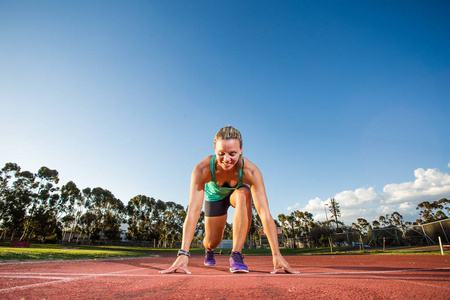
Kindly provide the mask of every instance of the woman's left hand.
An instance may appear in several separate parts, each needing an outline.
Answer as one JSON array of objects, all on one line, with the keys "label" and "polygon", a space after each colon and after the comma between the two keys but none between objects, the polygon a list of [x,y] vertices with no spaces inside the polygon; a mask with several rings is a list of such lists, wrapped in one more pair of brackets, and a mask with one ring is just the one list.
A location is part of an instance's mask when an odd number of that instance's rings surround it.
[{"label": "woman's left hand", "polygon": [[281,256],[273,257],[274,270],[269,273],[274,274],[275,274],[279,271],[283,270],[287,273],[294,274],[300,274],[300,272],[292,269],[287,261],[280,255]]}]

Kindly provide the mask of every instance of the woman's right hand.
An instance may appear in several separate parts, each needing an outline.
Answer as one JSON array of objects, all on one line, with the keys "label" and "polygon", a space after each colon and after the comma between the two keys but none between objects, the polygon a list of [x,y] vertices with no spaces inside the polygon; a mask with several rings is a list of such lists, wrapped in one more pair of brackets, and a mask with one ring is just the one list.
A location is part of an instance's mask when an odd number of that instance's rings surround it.
[{"label": "woman's right hand", "polygon": [[180,255],[175,261],[169,269],[159,271],[159,273],[164,274],[173,273],[177,271],[179,269],[183,271],[187,274],[191,274],[187,267],[189,261],[189,257],[184,255]]}]

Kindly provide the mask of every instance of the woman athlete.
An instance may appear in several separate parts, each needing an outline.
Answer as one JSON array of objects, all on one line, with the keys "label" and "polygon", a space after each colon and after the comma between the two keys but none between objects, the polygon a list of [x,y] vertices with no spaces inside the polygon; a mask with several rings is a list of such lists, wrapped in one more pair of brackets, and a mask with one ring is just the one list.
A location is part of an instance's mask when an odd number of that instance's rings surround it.
[{"label": "woman athlete", "polygon": [[242,137],[239,131],[229,125],[219,130],[215,137],[214,144],[215,155],[209,156],[196,165],[191,176],[190,196],[188,210],[183,229],[182,245],[177,258],[170,268],[159,272],[164,274],[175,272],[179,269],[186,273],[191,274],[187,267],[189,259],[189,249],[202,208],[203,198],[205,198],[205,237],[203,243],[205,249],[205,265],[215,265],[214,250],[221,243],[227,218],[227,211],[230,205],[235,208],[233,219],[233,247],[230,259],[230,269],[232,273],[249,271],[243,260],[242,249],[252,221],[252,200],[259,215],[268,238],[272,253],[274,268],[272,274],[282,270],[288,273],[300,273],[291,268],[288,263],[282,256],[279,249],[275,224],[270,213],[262,175],[259,169],[252,163],[242,156]]}]

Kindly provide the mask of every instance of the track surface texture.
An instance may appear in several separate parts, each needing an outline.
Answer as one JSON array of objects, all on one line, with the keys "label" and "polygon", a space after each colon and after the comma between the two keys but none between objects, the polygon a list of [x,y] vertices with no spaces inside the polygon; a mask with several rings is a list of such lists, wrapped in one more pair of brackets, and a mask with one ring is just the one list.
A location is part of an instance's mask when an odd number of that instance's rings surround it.
[{"label": "track surface texture", "polygon": [[450,257],[435,255],[349,255],[285,256],[293,268],[302,272],[296,275],[281,273],[269,274],[273,267],[271,256],[245,256],[245,262],[249,267],[250,273],[232,274],[229,270],[229,255],[216,255],[217,266],[203,266],[203,255],[193,255],[190,260],[189,268],[191,275],[180,273],[161,275],[158,271],[169,267],[175,258],[172,254],[151,257],[135,258],[66,261],[0,262],[0,299],[241,299],[450,299]]}]

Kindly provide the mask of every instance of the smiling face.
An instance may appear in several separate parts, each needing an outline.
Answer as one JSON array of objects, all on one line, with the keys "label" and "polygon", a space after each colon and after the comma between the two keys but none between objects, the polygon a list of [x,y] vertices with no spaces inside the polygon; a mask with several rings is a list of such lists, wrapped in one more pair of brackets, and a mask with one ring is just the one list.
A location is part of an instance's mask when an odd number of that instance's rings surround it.
[{"label": "smiling face", "polygon": [[240,147],[240,143],[238,139],[220,139],[216,141],[214,149],[216,156],[216,160],[218,164],[223,170],[228,171],[232,170],[235,167],[239,160],[240,155],[243,149]]}]

